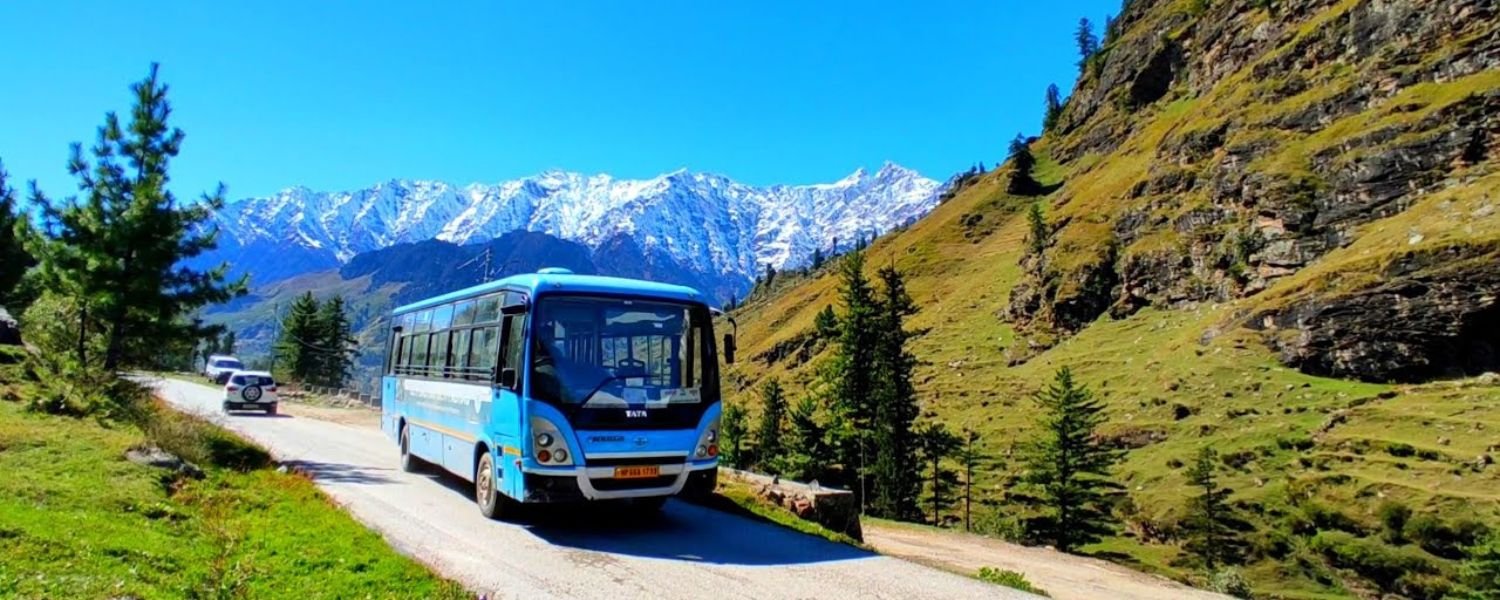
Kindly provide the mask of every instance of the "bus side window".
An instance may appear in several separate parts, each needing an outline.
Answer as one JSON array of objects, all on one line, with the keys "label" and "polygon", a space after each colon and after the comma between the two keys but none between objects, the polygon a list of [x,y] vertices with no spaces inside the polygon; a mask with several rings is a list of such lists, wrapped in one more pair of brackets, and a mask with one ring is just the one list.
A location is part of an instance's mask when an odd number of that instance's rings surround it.
[{"label": "bus side window", "polygon": [[514,369],[516,374],[516,382],[512,389],[520,390],[521,375],[525,370],[522,365],[524,330],[524,315],[511,315],[504,318],[505,333],[504,338],[504,350],[500,368]]}]

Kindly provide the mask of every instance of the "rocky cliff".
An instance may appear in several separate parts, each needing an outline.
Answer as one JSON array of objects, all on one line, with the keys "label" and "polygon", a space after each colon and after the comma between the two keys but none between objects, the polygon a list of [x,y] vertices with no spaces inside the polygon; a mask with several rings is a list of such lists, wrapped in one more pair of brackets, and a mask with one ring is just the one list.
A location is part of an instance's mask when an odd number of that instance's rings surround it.
[{"label": "rocky cliff", "polygon": [[[1301,299],[1248,313],[1288,364],[1312,373],[1376,380],[1412,380],[1495,369],[1500,346],[1495,259],[1500,237],[1482,234],[1430,244],[1433,228],[1494,228],[1494,152],[1500,127],[1500,15],[1493,0],[1356,0],[1175,2],[1170,0],[1130,1],[1083,73],[1056,126],[1036,146],[1069,172],[1060,189],[1043,200],[1053,232],[1043,255],[1024,257],[1026,280],[1014,290],[1007,314],[1039,340],[1072,334],[1106,313],[1120,318],[1148,306],[1175,307],[1255,296],[1272,289]],[[1293,276],[1376,228],[1409,228],[1408,245],[1372,254],[1354,268],[1365,275],[1328,288]],[[1447,222],[1414,222],[1408,213],[1427,197],[1460,192],[1473,210]]]}]

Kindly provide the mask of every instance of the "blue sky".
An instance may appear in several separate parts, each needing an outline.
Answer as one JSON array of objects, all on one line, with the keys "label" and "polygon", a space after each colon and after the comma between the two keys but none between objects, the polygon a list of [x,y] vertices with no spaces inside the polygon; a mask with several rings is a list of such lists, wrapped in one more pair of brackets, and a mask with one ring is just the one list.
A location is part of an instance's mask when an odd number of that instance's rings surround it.
[{"label": "blue sky", "polygon": [[1021,1],[709,2],[705,1],[515,2],[90,2],[64,1],[0,2],[0,158],[15,180],[37,179],[52,196],[73,192],[64,168],[69,141],[91,141],[105,111],[128,109],[128,86],[158,60],[186,141],[174,170],[174,190],[184,197],[226,182],[232,198],[265,195],[296,184],[319,189],[351,189],[394,177],[494,182],[554,168],[641,178],[681,168],[719,173],[752,184],[824,182],[891,159],[939,180],[978,161],[994,163],[1015,133],[1038,131],[1044,88],[1055,81],[1066,94],[1075,77],[1074,27],[1082,15],[1098,23],[1119,7],[1119,0]]}]

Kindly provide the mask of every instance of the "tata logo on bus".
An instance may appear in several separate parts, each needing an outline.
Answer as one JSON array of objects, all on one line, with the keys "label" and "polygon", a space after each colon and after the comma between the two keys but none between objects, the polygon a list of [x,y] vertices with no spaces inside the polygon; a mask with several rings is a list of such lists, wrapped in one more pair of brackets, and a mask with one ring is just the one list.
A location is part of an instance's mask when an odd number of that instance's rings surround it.
[{"label": "tata logo on bus", "polygon": [[646,418],[648,415],[646,410],[642,409],[628,409],[624,412],[627,418]]}]

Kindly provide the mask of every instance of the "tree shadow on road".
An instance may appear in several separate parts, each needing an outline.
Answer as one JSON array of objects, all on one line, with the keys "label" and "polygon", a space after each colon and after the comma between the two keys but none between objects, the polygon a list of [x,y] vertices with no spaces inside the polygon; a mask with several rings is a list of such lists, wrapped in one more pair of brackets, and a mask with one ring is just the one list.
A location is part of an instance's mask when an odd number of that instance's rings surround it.
[{"label": "tree shadow on road", "polygon": [[[875,558],[877,554],[792,530],[753,515],[732,514],[677,500],[670,500],[660,513],[641,512],[621,503],[603,502],[522,505],[507,513],[506,522],[523,527],[536,536],[556,546],[639,557],[724,565],[765,566],[809,564]],[[422,471],[436,483],[472,502],[474,489],[469,481],[448,474],[435,467],[424,465]]]},{"label": "tree shadow on road", "polygon": [[534,511],[526,526],[530,532],[555,545],[595,551],[652,558],[715,564],[763,566],[804,564],[873,558],[875,554],[850,546],[794,531],[768,521],[749,518],[679,501],[673,500],[658,514],[642,514],[616,505],[550,506]]},{"label": "tree shadow on road", "polygon": [[303,473],[315,480],[321,482],[355,483],[368,484],[384,484],[393,483],[392,479],[381,472],[390,470],[388,469],[369,468],[346,464],[304,460],[294,460],[281,463],[291,471]]}]

